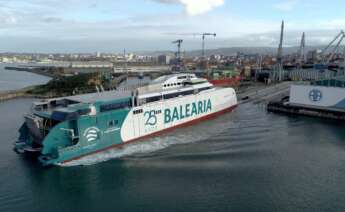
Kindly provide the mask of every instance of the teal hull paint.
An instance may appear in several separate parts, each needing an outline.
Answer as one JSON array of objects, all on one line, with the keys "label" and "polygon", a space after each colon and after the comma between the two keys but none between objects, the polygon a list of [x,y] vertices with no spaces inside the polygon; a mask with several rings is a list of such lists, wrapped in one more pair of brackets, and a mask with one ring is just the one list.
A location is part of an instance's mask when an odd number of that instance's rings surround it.
[{"label": "teal hull paint", "polygon": [[238,105],[234,105],[230,107],[220,111],[212,113],[206,116],[196,119],[190,121],[185,123],[168,128],[165,129],[145,136],[139,137],[135,139],[128,141],[125,143],[116,144],[109,146],[106,147],[102,149],[94,150],[90,152],[68,160],[63,161],[63,163],[68,163],[68,162],[82,158],[92,154],[96,154],[96,153],[105,151],[111,148],[114,148],[122,146],[124,144],[128,144],[139,141],[139,140],[163,133],[180,127],[191,125],[200,121],[213,118],[218,116],[224,113],[230,112],[236,108],[237,106]]},{"label": "teal hull paint", "polygon": [[[115,145],[121,144],[122,142],[120,131],[123,122],[131,109],[124,109],[122,110],[117,110],[98,114],[97,116],[89,116],[81,118],[76,121],[78,123],[63,122],[53,128],[44,141],[43,155],[39,159],[43,165],[49,165],[62,163],[69,160],[80,157],[82,155],[86,155],[99,150]],[[78,133],[77,137],[79,138],[77,143],[71,146],[72,141],[67,132],[60,129],[67,127],[72,127],[73,123],[77,125]],[[95,136],[94,134],[91,140],[88,133],[89,128],[96,129]],[[113,121],[115,125],[109,126],[110,121]]]}]

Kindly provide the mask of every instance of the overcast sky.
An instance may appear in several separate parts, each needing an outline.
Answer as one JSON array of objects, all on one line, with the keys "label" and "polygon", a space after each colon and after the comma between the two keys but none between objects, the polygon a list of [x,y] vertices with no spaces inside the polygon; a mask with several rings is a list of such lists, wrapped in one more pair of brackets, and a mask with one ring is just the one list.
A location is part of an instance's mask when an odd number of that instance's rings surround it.
[{"label": "overcast sky", "polygon": [[125,48],[129,51],[174,50],[175,46],[170,42],[175,39],[184,39],[183,49],[188,50],[201,48],[201,37],[184,34],[189,33],[216,32],[218,38],[207,38],[207,48],[213,48],[237,46],[278,46],[280,21],[285,20],[286,35],[284,45],[289,46],[298,45],[302,32],[306,32],[307,45],[316,45],[328,43],[345,25],[345,0],[339,0],[326,1],[320,0],[97,0],[0,0],[0,51],[31,52],[120,52]]}]

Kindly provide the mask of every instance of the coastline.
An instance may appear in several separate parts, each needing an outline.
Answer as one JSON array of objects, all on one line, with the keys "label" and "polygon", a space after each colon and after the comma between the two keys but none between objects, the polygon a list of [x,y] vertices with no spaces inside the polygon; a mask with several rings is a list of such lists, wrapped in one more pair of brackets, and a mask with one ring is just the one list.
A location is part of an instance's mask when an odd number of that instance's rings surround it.
[{"label": "coastline", "polygon": [[[25,72],[39,76],[48,77],[47,82],[43,83],[34,83],[31,85],[24,85],[23,87],[15,88],[9,88],[8,91],[5,87],[5,90],[0,90],[0,103],[5,101],[14,99],[19,98],[31,98],[29,97],[36,98],[46,98],[48,97],[38,95],[30,94],[29,92],[34,90],[38,86],[47,84],[52,78],[52,76],[43,73],[38,71],[34,71],[28,68],[21,68],[17,66],[14,64],[5,63],[1,63],[0,66],[1,70],[5,70],[19,72]],[[23,79],[18,78],[22,81]]]},{"label": "coastline", "polygon": [[0,103],[6,101],[19,98],[37,98],[41,99],[48,98],[48,96],[36,95],[28,93],[30,91],[34,89],[35,89],[36,86],[29,86],[27,87],[15,90],[5,91],[0,91]]},{"label": "coastline", "polygon": [[27,67],[13,66],[7,65],[3,67],[5,68],[4,69],[8,70],[12,70],[22,72],[27,72],[43,76],[51,78],[53,78],[57,76],[52,73],[46,71],[38,70],[36,66],[36,68],[28,66]]}]

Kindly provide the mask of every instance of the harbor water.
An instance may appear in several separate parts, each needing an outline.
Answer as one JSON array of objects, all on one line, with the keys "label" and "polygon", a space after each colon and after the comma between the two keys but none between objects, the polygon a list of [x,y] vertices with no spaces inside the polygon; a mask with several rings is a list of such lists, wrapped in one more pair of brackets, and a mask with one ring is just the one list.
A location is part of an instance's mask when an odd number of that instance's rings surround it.
[{"label": "harbor water", "polygon": [[49,77],[38,75],[36,74],[23,71],[7,70],[4,68],[7,66],[17,66],[14,64],[8,64],[0,63],[0,92],[3,91],[15,90],[23,88],[30,86],[43,84],[47,83],[50,79]]},{"label": "harbor water", "polygon": [[33,159],[23,157],[12,152],[12,144],[18,136],[17,130],[23,120],[22,115],[29,110],[32,99],[18,99],[0,103],[0,132],[1,136],[0,157],[0,211],[9,212],[23,211],[27,212],[48,211],[171,211],[256,211],[289,212],[306,211],[315,212],[319,211],[338,212],[345,211],[345,141],[344,124],[340,122],[301,117],[290,117],[267,113],[263,106],[249,103],[241,105],[232,113],[188,127],[175,130],[157,137],[144,140],[140,143],[101,154],[78,162],[75,166],[43,168]]}]

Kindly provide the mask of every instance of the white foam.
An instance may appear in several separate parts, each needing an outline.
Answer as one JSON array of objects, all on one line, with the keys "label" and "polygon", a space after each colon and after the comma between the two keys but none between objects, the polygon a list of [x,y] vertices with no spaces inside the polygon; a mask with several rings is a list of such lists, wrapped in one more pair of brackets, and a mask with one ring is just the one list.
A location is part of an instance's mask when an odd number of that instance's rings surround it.
[{"label": "white foam", "polygon": [[229,128],[233,124],[228,118],[226,122],[222,119],[217,119],[204,124],[200,124],[192,127],[177,129],[170,133],[161,136],[143,140],[136,143],[129,144],[124,146],[120,148],[115,148],[104,151],[99,153],[86,156],[80,159],[69,162],[65,164],[61,164],[61,166],[72,166],[87,165],[91,165],[106,161],[113,159],[120,158],[127,156],[138,154],[146,154],[154,152],[160,150],[164,149],[172,145],[181,144],[191,143],[200,141],[205,140],[216,135]]}]

